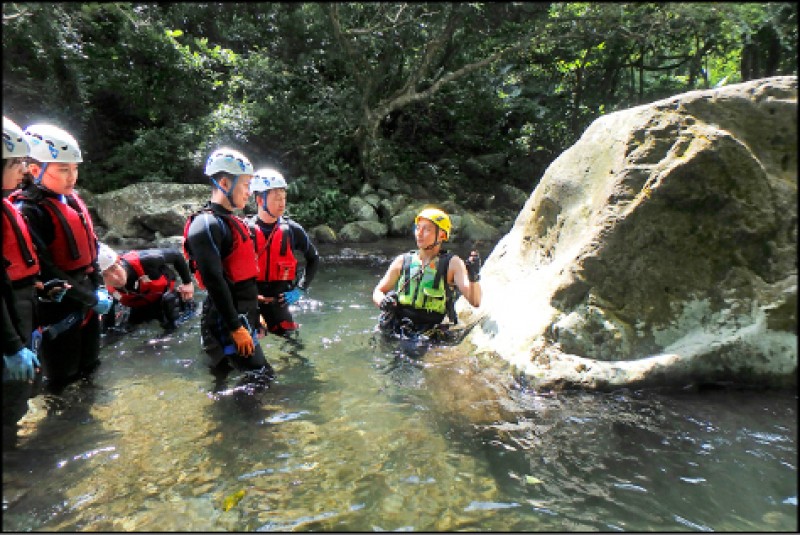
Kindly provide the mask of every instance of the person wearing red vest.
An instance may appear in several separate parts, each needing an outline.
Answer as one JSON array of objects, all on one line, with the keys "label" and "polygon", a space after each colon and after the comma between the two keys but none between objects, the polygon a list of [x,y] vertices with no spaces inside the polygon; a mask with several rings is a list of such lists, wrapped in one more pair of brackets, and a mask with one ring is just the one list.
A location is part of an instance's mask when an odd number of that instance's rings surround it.
[{"label": "person wearing red vest", "polygon": [[39,259],[25,219],[10,200],[10,196],[19,186],[25,175],[29,147],[25,133],[12,121],[3,116],[2,248],[4,269],[2,283],[3,380],[3,447],[16,447],[18,423],[28,410],[28,400],[36,394],[41,384],[41,370],[37,352],[41,333],[38,329],[37,310],[38,300],[60,300],[66,290],[65,281],[53,280],[44,285],[41,281]]},{"label": "person wearing red vest", "polygon": [[200,288],[205,288],[208,294],[202,305],[201,318],[201,345],[210,359],[210,368],[220,383],[233,368],[248,372],[246,376],[261,384],[272,378],[274,373],[257,340],[255,327],[259,326],[258,293],[256,282],[257,270],[254,246],[247,225],[232,211],[245,208],[249,195],[249,184],[253,175],[253,166],[243,154],[230,148],[221,148],[210,154],[205,167],[205,173],[211,180],[213,187],[210,201],[199,211],[189,216],[184,229],[184,252]]},{"label": "person wearing red vest", "polygon": [[14,192],[10,197],[27,222],[31,238],[39,257],[42,280],[56,279],[65,281],[69,287],[60,301],[45,301],[38,303],[39,323],[60,334],[56,337],[42,337],[39,353],[43,369],[46,390],[57,395],[68,385],[80,379],[88,379],[99,364],[99,347],[100,335],[98,315],[107,312],[112,300],[102,285],[97,261],[97,243],[91,217],[87,208],[75,189],[78,176],[78,164],[83,160],[76,139],[60,128],[46,124],[35,124],[26,128],[25,133],[31,146],[28,171],[34,179],[22,189]]},{"label": "person wearing red vest", "polygon": [[[256,172],[250,184],[250,192],[256,196],[258,214],[248,221],[255,243],[258,265],[259,310],[269,332],[280,335],[286,335],[297,332],[298,325],[293,319],[290,308],[308,289],[316,274],[319,263],[319,254],[302,226],[284,215],[286,208],[287,183],[281,173],[271,168],[263,168]],[[305,269],[300,276],[294,251],[302,252],[305,262]]]},{"label": "person wearing red vest", "polygon": [[[165,330],[174,330],[182,312],[193,310],[193,297],[194,289],[188,265],[181,251],[173,248],[135,250],[127,252],[120,256],[106,244],[99,243],[98,261],[107,289],[115,301],[110,311],[103,316],[103,330],[106,331],[110,328],[126,329],[127,325],[117,325],[115,321],[117,306],[129,311],[126,323],[135,325],[156,319]],[[182,284],[176,285],[176,273],[181,278]]]},{"label": "person wearing red vest", "polygon": [[4,271],[2,289],[3,375],[3,448],[16,446],[18,422],[28,410],[28,400],[33,394],[33,382],[40,365],[32,340],[36,300],[34,286],[39,274],[39,261],[27,228],[27,224],[8,198],[22,180],[27,164],[25,158],[30,151],[22,130],[12,121],[3,116],[2,242]]}]

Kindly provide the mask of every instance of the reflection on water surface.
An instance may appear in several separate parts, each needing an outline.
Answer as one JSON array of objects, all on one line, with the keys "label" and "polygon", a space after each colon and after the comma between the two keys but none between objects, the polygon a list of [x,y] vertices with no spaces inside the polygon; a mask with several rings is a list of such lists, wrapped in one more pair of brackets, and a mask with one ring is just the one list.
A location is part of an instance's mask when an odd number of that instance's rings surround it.
[{"label": "reflection on water surface", "polygon": [[537,394],[503,368],[496,368],[471,356],[433,348],[419,360],[376,338],[372,331],[378,315],[368,296],[387,262],[368,264],[326,263],[295,317],[303,325],[298,343],[271,336],[260,341],[277,372],[277,380],[261,393],[217,392],[202,359],[196,318],[173,336],[161,337],[155,324],[111,343],[103,349],[103,363],[92,385],[75,385],[61,398],[37,398],[25,420],[20,449],[3,453],[3,530],[274,531],[362,531],[385,530],[442,531],[614,531],[792,531],[797,529],[797,398],[795,393],[718,391],[669,394],[642,392]]}]

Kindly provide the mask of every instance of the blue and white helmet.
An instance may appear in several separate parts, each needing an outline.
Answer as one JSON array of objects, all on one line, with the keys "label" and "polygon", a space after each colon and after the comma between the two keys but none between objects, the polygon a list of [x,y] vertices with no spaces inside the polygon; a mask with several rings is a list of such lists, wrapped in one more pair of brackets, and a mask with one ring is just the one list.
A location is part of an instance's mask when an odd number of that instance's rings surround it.
[{"label": "blue and white helmet", "polygon": [[20,127],[11,120],[3,116],[3,141],[2,158],[4,159],[28,156],[29,152],[29,144],[25,135]]},{"label": "blue and white helmet", "polygon": [[286,181],[281,173],[272,168],[264,168],[257,170],[250,184],[250,193],[253,194],[261,192],[267,192],[273,189],[286,189],[287,185]]},{"label": "blue and white helmet", "polygon": [[49,124],[35,124],[27,127],[24,132],[30,147],[30,157],[41,163],[57,162],[62,163],[82,163],[82,156],[78,143],[72,135],[60,128]]},{"label": "blue and white helmet", "polygon": [[232,149],[223,147],[216,150],[211,154],[207,160],[205,168],[205,174],[212,178],[216,173],[225,172],[235,176],[249,174],[253,174],[253,166],[249,159],[240,152]]}]

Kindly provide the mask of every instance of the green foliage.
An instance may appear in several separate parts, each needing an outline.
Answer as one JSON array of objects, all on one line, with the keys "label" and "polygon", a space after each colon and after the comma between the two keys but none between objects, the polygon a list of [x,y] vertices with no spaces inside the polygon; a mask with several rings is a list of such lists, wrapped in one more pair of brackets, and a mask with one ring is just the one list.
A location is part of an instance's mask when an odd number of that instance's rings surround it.
[{"label": "green foliage", "polygon": [[140,181],[201,182],[204,157],[213,147],[228,143],[249,155],[256,166],[271,165],[281,168],[292,186],[291,209],[304,224],[346,222],[346,199],[367,181],[394,174],[413,193],[460,197],[481,193],[497,184],[475,179],[464,168],[469,158],[489,154],[505,154],[512,163],[500,180],[527,188],[559,153],[576,141],[591,121],[605,113],[689,90],[739,82],[748,77],[797,73],[797,6],[791,3],[313,3],[3,3],[3,112],[23,125],[45,120],[63,126],[78,137],[85,157],[81,180],[96,193]]},{"label": "green foliage", "polygon": [[311,227],[322,224],[326,224],[335,228],[341,225],[347,221],[347,197],[338,189],[329,187],[321,188],[315,187],[308,176],[301,176],[289,183],[287,192],[290,202],[287,208],[287,214],[294,219],[307,227]]}]

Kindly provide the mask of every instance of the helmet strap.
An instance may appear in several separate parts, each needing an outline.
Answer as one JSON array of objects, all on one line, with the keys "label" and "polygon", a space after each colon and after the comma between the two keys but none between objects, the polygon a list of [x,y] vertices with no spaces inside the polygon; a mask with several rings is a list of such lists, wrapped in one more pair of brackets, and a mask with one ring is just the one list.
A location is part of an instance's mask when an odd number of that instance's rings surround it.
[{"label": "helmet strap", "polygon": [[442,231],[438,226],[437,224],[436,226],[437,231],[436,236],[436,238],[433,244],[423,248],[423,250],[430,250],[436,247],[442,243],[439,236]]},{"label": "helmet strap", "polygon": [[34,182],[36,184],[40,184],[42,180],[44,174],[45,174],[48,164],[49,163],[45,162],[41,165],[41,168],[39,173]]},{"label": "helmet strap", "polygon": [[212,177],[210,179],[212,183],[217,189],[223,193],[230,203],[232,208],[236,208],[235,207],[232,197],[232,193],[238,179],[238,176],[234,175],[231,186],[227,191]]},{"label": "helmet strap", "polygon": [[232,197],[233,191],[235,187],[238,180],[238,175],[234,175],[231,185],[227,193],[226,192],[226,196],[228,200],[231,205],[232,209],[236,208]]},{"label": "helmet strap", "polygon": [[267,201],[270,189],[261,193],[262,205],[262,209],[271,217],[275,219],[279,218],[269,211]]}]

